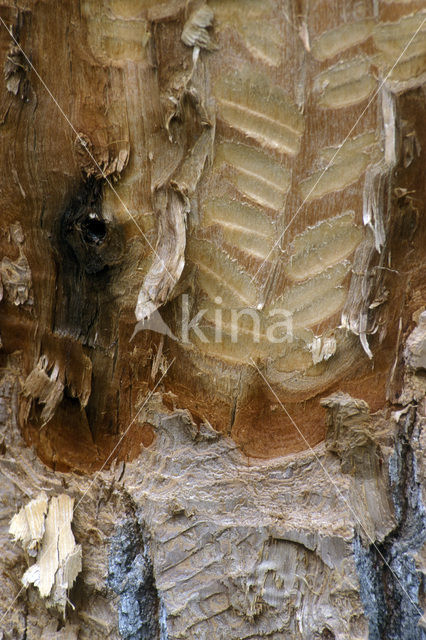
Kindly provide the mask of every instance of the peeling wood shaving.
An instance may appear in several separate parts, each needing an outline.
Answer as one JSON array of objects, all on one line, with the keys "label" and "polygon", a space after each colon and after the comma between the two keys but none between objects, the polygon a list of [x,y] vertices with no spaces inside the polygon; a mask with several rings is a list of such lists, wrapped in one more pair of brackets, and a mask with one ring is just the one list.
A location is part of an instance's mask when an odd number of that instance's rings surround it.
[{"label": "peeling wood shaving", "polygon": [[[374,309],[381,305],[374,302],[381,299],[381,293],[384,289],[382,282],[383,278],[383,268],[386,257],[386,247],[388,218],[387,203],[387,186],[391,179],[392,172],[398,160],[398,155],[396,135],[397,127],[395,98],[387,86],[383,86],[381,90],[381,100],[384,138],[385,144],[384,159],[378,163],[368,168],[365,174],[363,197],[363,223],[372,231],[365,238],[356,251],[349,293],[341,318],[341,325],[359,336],[361,344],[368,357],[372,360],[373,354],[368,343],[367,335],[377,332],[377,325],[374,315]],[[375,252],[379,253],[379,259],[374,272],[372,268]]]},{"label": "peeling wood shaving", "polygon": [[30,556],[36,556],[40,543],[45,532],[45,519],[48,507],[48,499],[45,493],[42,493],[31,501],[16,514],[13,517],[10,524],[9,533],[14,536],[15,540],[20,540],[24,548],[26,548]]},{"label": "peeling wood shaving", "polygon": [[370,228],[373,234],[375,243],[375,247],[378,253],[380,253],[385,243],[385,232],[383,218],[383,182],[386,176],[386,168],[379,164],[372,167],[366,171],[364,185],[363,212],[363,223]]},{"label": "peeling wood shaving", "polygon": [[8,52],[4,66],[4,76],[6,83],[6,87],[9,92],[26,102],[28,101],[29,88],[30,88],[28,77],[27,78],[29,67],[24,55],[19,47],[15,45],[13,45]]},{"label": "peeling wood shaving", "polygon": [[408,168],[413,161],[415,157],[419,157],[421,152],[421,148],[416,135],[414,132],[408,134],[404,139],[403,144],[403,164],[404,168]]},{"label": "peeling wood shaving", "polygon": [[310,348],[312,355],[312,360],[314,365],[324,360],[327,360],[335,354],[337,347],[337,343],[335,337],[315,336],[313,341],[310,346]]},{"label": "peeling wood shaving", "polygon": [[183,83],[181,93],[176,102],[175,112],[168,118],[167,129],[174,115],[183,115],[182,102],[185,96],[189,97],[192,108],[190,115],[198,120],[203,130],[184,158],[180,165],[166,181],[164,185],[158,186],[155,192],[156,210],[159,212],[157,238],[153,260],[139,293],[135,313],[138,321],[147,319],[161,306],[173,296],[173,291],[181,276],[185,262],[186,234],[186,218],[191,209],[191,199],[207,163],[212,161],[215,130],[215,116],[207,102],[207,82],[203,64],[194,62],[193,68],[186,82]]},{"label": "peeling wood shaving", "polygon": [[397,161],[396,136],[396,112],[395,97],[385,84],[382,88],[381,93],[383,126],[385,145],[384,159],[386,164],[389,166],[394,166]]},{"label": "peeling wood shaving", "polygon": [[160,366],[163,355],[164,337],[164,335],[161,335],[159,344],[157,350],[157,352],[153,360],[151,370],[151,380],[155,380],[156,377]]},{"label": "peeling wood shaving", "polygon": [[217,47],[212,40],[210,35],[207,30],[213,24],[214,14],[211,8],[206,5],[204,5],[192,12],[185,24],[182,32],[181,39],[187,46],[203,48],[211,51],[217,49]]},{"label": "peeling wood shaving", "polygon": [[121,175],[128,163],[130,155],[130,143],[125,140],[121,140],[113,144],[95,147],[89,137],[83,133],[79,133],[75,141],[75,147],[79,160],[81,169],[85,177],[95,176],[98,179],[109,177],[115,182],[118,181]]},{"label": "peeling wood shaving", "polygon": [[24,242],[24,236],[21,225],[18,222],[11,225],[9,233],[10,241],[18,248],[19,256],[14,260],[5,255],[0,263],[0,301],[5,293],[6,299],[17,306],[26,304],[33,305],[32,288],[32,277],[30,267],[22,246]]},{"label": "peeling wood shaving", "polygon": [[51,340],[46,342],[46,350],[39,359],[36,365],[26,378],[22,390],[23,396],[27,398],[26,417],[28,417],[32,402],[36,402],[44,406],[40,416],[43,426],[49,422],[54,415],[57,408],[62,400],[65,387],[68,396],[78,399],[81,408],[86,407],[92,391],[92,363],[90,359],[83,351],[82,347],[73,348],[71,343],[65,359],[58,349],[57,337],[50,336]]},{"label": "peeling wood shaving", "polygon": [[53,416],[57,407],[62,400],[64,388],[64,383],[59,374],[59,369],[58,365],[54,366],[48,374],[49,366],[46,358],[42,356],[35,367],[28,376],[24,383],[23,390],[24,395],[33,399],[44,405],[44,407],[41,413],[41,419],[44,426]]},{"label": "peeling wood shaving", "polygon": [[161,306],[167,301],[182,272],[185,263],[184,254],[186,243],[185,201],[179,193],[173,189],[162,190],[162,198],[164,203],[163,214],[159,216],[159,223],[157,241],[153,262],[146,276],[138,296],[135,314],[138,321],[148,318]]},{"label": "peeling wood shaving", "polygon": [[37,557],[36,562],[27,569],[22,578],[22,582],[27,588],[31,583],[38,588],[41,596],[46,599],[47,606],[58,609],[65,618],[65,610],[68,599],[68,592],[82,568],[82,550],[80,545],[76,545],[71,526],[73,511],[74,499],[64,493],[49,500],[45,494],[41,493],[17,513],[12,519],[9,530],[16,540],[20,540],[24,549]]},{"label": "peeling wood shaving", "polygon": [[299,36],[304,46],[305,50],[309,53],[311,50],[310,38],[309,33],[307,22],[304,20],[301,24],[299,28]]}]

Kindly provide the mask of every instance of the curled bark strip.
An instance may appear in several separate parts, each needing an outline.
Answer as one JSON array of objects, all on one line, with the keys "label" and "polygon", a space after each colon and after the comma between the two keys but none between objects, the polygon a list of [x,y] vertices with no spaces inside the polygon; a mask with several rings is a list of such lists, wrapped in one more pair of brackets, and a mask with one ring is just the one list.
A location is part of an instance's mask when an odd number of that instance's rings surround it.
[{"label": "curled bark strip", "polygon": [[[195,61],[188,80],[184,83],[173,113],[166,121],[166,127],[168,131],[172,119],[179,119],[181,127],[186,128],[190,117],[192,126],[196,120],[200,129],[200,133],[185,155],[181,163],[169,178],[167,185],[160,187],[156,192],[156,210],[160,212],[159,217],[157,239],[153,261],[139,293],[135,314],[138,321],[149,318],[156,310],[172,297],[172,292],[182,273],[185,264],[186,232],[186,216],[191,210],[190,199],[194,194],[206,164],[212,156],[215,131],[215,116],[211,109],[207,107],[205,70],[202,62]],[[183,107],[185,100],[192,106],[188,111]]]},{"label": "curled bark strip", "polygon": [[164,190],[162,199],[165,205],[163,214],[159,216],[158,237],[153,262],[146,276],[142,287],[139,293],[135,314],[138,321],[150,317],[154,311],[166,301],[171,291],[179,279],[185,263],[184,254],[186,243],[185,202],[180,193],[173,189]]},{"label": "curled bark strip", "polygon": [[184,26],[181,38],[184,43],[188,46],[200,47],[211,51],[217,48],[210,35],[207,30],[208,28],[212,26],[214,14],[210,7],[204,5],[192,12]]},{"label": "curled bark strip", "polygon": [[373,353],[369,345],[367,336],[378,331],[378,324],[375,314],[376,307],[385,294],[383,279],[388,257],[389,211],[388,192],[392,177],[392,172],[398,161],[396,133],[398,126],[394,96],[385,85],[381,92],[384,145],[384,159],[367,170],[365,176],[363,198],[363,222],[370,230],[356,252],[349,294],[342,313],[342,326],[359,336],[362,347],[369,358],[373,359]]}]

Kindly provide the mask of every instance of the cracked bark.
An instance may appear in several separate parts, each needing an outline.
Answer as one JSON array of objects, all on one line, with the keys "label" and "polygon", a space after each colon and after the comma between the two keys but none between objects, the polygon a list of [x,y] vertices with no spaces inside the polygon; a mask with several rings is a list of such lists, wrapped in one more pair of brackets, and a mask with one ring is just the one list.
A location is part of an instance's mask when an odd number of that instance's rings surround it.
[{"label": "cracked bark", "polygon": [[[5,70],[0,96],[2,226],[0,232],[0,473],[1,519],[0,628],[4,639],[245,639],[418,640],[425,636],[424,601],[425,534],[424,473],[426,335],[424,270],[426,231],[424,220],[426,137],[424,2],[299,2],[251,0],[67,2],[58,11],[54,2],[2,1],[0,15],[14,37],[0,23],[0,52]],[[43,494],[54,504],[74,502],[72,529],[83,566],[65,600],[67,576],[57,573],[61,604],[34,584],[22,589],[21,577],[40,560],[42,530],[27,545],[15,544],[8,530],[12,516]],[[293,341],[272,342],[274,315],[283,307],[292,314]],[[201,313],[200,332],[190,327],[187,341],[181,320]],[[232,312],[239,313],[240,340],[232,340]],[[45,87],[49,88],[72,125],[64,119]],[[247,308],[259,319],[259,339],[254,339],[255,324]],[[222,323],[221,341],[214,339],[218,317]],[[409,48],[387,73],[418,28]]]}]

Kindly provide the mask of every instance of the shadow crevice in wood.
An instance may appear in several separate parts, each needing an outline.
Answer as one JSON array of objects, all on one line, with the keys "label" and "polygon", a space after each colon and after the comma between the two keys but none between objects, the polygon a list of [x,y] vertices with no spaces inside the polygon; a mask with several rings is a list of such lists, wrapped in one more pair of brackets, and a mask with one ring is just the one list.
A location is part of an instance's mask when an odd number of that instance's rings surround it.
[{"label": "shadow crevice in wood", "polygon": [[64,333],[80,340],[84,344],[90,344],[91,338],[96,332],[97,319],[103,307],[107,307],[110,295],[110,286],[113,280],[119,276],[120,264],[124,250],[124,238],[119,224],[114,220],[105,218],[102,208],[102,196],[103,182],[91,176],[80,185],[61,215],[55,245],[58,270],[58,291],[56,298],[55,332]]}]

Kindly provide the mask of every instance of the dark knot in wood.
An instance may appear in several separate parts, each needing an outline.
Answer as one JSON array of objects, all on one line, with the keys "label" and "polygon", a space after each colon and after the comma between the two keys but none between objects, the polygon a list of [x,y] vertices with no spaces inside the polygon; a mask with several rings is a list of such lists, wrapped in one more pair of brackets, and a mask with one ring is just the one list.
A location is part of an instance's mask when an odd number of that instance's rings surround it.
[{"label": "dark knot in wood", "polygon": [[75,196],[71,199],[62,216],[60,233],[62,242],[68,246],[77,261],[87,274],[96,274],[111,266],[119,263],[122,257],[124,245],[122,233],[118,225],[114,221],[105,219],[102,212],[102,182],[91,177],[87,182],[83,183]]},{"label": "dark knot in wood", "polygon": [[120,276],[125,244],[123,229],[113,216],[104,213],[102,198],[103,182],[91,176],[77,188],[60,216],[57,232],[54,236],[54,246],[58,269],[55,306],[55,317],[54,328],[55,332],[71,336],[87,345],[98,345],[102,337],[102,347],[114,343],[116,329],[114,323],[107,319],[113,316],[113,295],[111,285]]}]

